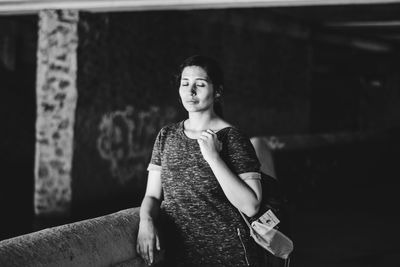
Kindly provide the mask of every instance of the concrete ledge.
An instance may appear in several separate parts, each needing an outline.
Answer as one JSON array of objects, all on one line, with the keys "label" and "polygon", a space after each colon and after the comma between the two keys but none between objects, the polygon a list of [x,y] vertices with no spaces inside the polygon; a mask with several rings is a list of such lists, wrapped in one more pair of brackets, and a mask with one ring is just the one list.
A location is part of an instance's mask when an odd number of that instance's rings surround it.
[{"label": "concrete ledge", "polygon": [[[21,266],[115,266],[147,266],[136,253],[136,238],[138,229],[139,217],[139,208],[131,208],[107,215],[95,218],[50,228],[5,240],[0,242],[0,266],[4,267]],[[161,256],[159,253],[156,257],[156,263],[161,262]]]}]

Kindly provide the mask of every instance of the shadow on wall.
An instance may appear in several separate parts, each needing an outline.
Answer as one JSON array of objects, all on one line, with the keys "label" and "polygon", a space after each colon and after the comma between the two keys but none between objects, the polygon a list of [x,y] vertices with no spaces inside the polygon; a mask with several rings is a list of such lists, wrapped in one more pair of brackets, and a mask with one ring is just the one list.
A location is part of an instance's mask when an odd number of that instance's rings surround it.
[{"label": "shadow on wall", "polygon": [[400,218],[396,211],[400,199],[396,185],[400,174],[396,157],[393,157],[400,148],[399,130],[365,133],[314,135],[315,136],[297,135],[276,137],[283,146],[272,151],[276,174],[283,184],[290,206],[291,225],[295,247],[292,257],[292,265],[298,267],[335,266],[339,267],[370,266],[400,266],[400,260],[397,256],[400,250],[400,246],[397,241],[400,236],[399,224]]},{"label": "shadow on wall", "polygon": [[32,231],[33,205],[34,170],[35,130],[35,115],[36,111],[35,100],[35,76],[36,66],[37,18],[33,16],[0,16],[0,86],[1,90],[0,103],[0,114],[2,114],[0,137],[0,167],[1,171],[0,202],[1,217],[0,222],[0,240]]}]

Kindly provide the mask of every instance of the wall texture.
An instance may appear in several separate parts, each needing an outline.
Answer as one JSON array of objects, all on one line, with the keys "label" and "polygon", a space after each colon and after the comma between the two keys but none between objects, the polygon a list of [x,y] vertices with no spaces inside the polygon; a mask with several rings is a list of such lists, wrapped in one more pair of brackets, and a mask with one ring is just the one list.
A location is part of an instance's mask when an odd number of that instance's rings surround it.
[{"label": "wall texture", "polygon": [[[105,210],[138,205],[145,188],[146,167],[155,135],[164,124],[184,118],[185,114],[179,103],[174,78],[176,68],[184,58],[195,53],[208,54],[218,59],[225,70],[226,78],[226,89],[224,93],[224,109],[227,120],[244,129],[250,136],[261,135],[277,135],[377,129],[399,125],[399,81],[397,77],[398,66],[386,57],[362,53],[342,47],[320,45],[312,40],[312,29],[284,19],[264,9],[242,9],[238,10],[212,10],[156,12],[82,13],[78,24],[78,65],[77,82],[78,98],[74,130],[73,159],[72,166],[64,166],[73,151],[60,151],[59,146],[70,146],[57,137],[57,122],[48,129],[48,140],[53,143],[52,151],[48,160],[39,155],[37,167],[38,178],[36,196],[38,210],[52,205],[51,210],[56,210],[70,201],[75,211],[82,210],[82,216],[88,216],[87,211]],[[40,109],[56,107],[51,114],[55,115],[65,102],[57,92],[38,98]],[[23,140],[14,136],[27,132],[23,123],[19,125],[13,118],[5,125],[11,132],[2,132],[2,140]],[[31,159],[33,151],[21,143],[18,148],[7,145],[8,151]],[[21,105],[17,96],[3,102],[2,109],[9,110]],[[23,49],[18,51],[18,56],[33,61],[35,49]],[[24,92],[23,107],[34,106],[34,97]],[[58,182],[72,168],[71,182]],[[59,33],[49,37],[57,39],[62,35],[65,22],[60,22]],[[37,42],[27,42],[22,39],[15,39],[16,46],[23,41],[25,45]],[[30,31],[25,30],[18,35],[25,36],[33,35]],[[15,94],[21,89],[12,89],[11,93]],[[49,87],[54,81],[47,79]],[[56,153],[63,153],[64,160]],[[55,176],[52,181],[46,177]],[[44,141],[40,146],[46,146]]]},{"label": "wall texture", "polygon": [[79,97],[76,116],[73,182],[73,208],[78,212],[85,209],[83,203],[90,205],[100,202],[103,209],[113,209],[113,205],[138,205],[144,192],[146,180],[146,170],[155,136],[163,125],[184,118],[185,114],[178,101],[178,94],[174,79],[176,69],[183,59],[193,54],[203,54],[215,57],[226,71],[226,89],[224,93],[225,116],[230,122],[242,128],[250,135],[272,132],[307,132],[309,105],[308,101],[310,72],[309,47],[306,39],[291,38],[290,33],[284,33],[273,23],[260,17],[253,22],[259,24],[255,28],[244,19],[252,15],[234,11],[211,11],[181,12],[177,11],[163,12],[146,12],[90,14],[82,13],[79,21],[78,85]]},{"label": "wall texture", "polygon": [[76,82],[76,48],[78,44],[77,27],[78,11],[43,11],[39,13],[39,31],[37,61],[37,108],[36,131],[35,178],[35,214],[39,215],[46,214],[60,214],[68,216],[71,202],[71,168],[73,153],[73,130],[77,97]]}]

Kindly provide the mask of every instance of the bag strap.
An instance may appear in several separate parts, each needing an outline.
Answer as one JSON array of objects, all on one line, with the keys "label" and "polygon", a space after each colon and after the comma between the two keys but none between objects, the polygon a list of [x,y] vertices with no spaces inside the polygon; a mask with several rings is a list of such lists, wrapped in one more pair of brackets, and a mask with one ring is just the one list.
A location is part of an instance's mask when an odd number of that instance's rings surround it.
[{"label": "bag strap", "polygon": [[240,214],[251,231],[252,231],[252,228],[249,222],[243,213],[239,210],[238,210]]}]

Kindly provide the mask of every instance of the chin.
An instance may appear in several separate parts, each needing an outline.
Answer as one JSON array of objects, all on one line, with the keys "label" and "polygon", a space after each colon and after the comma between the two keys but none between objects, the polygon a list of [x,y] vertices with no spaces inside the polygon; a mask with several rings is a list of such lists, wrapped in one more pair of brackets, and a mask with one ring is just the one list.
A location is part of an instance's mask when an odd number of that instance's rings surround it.
[{"label": "chin", "polygon": [[184,105],[184,109],[185,108],[187,112],[203,112],[208,110],[209,108],[202,107],[198,106],[192,106],[194,105],[188,106]]},{"label": "chin", "polygon": [[194,111],[195,109],[193,106],[183,105],[184,109],[188,111],[189,112],[190,111]]}]

